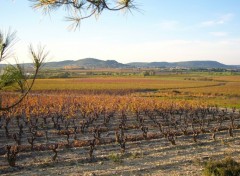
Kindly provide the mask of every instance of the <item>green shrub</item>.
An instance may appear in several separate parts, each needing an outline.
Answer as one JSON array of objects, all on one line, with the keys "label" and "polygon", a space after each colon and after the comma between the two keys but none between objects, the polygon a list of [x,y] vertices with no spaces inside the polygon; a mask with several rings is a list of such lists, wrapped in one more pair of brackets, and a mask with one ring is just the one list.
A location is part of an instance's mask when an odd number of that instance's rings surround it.
[{"label": "green shrub", "polygon": [[117,163],[122,163],[123,162],[122,157],[120,154],[111,153],[109,156],[109,159],[114,162]]},{"label": "green shrub", "polygon": [[239,176],[240,174],[240,164],[235,161],[230,157],[226,157],[225,159],[219,161],[215,161],[211,160],[206,163],[203,173],[204,176]]},{"label": "green shrub", "polygon": [[133,159],[143,157],[143,153],[141,152],[135,152],[131,153],[131,156],[129,156]]}]

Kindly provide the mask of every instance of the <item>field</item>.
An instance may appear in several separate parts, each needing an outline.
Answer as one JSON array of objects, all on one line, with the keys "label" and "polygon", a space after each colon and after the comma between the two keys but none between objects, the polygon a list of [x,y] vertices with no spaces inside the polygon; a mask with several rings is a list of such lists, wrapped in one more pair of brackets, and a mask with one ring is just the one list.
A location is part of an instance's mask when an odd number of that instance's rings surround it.
[{"label": "field", "polygon": [[[168,74],[146,77],[134,76],[130,77],[118,76],[104,76],[62,79],[37,79],[32,92],[20,105],[6,112],[1,112],[0,125],[0,174],[5,175],[201,175],[205,163],[211,159],[221,159],[229,155],[239,162],[240,147],[240,100],[240,76],[215,75],[206,73],[192,74]],[[15,101],[18,95],[12,92],[2,93],[2,106]]]},{"label": "field", "polygon": [[189,74],[166,74],[158,76],[144,77],[135,77],[119,76],[91,77],[67,79],[38,79],[34,87],[34,90],[79,90],[86,93],[127,94],[131,93],[138,97],[157,97],[160,99],[170,99],[174,101],[182,100],[187,101],[203,101],[208,104],[214,106],[216,105],[220,107],[235,107],[240,108],[240,75],[225,75],[221,76],[218,74],[215,75],[206,73],[191,73]]}]

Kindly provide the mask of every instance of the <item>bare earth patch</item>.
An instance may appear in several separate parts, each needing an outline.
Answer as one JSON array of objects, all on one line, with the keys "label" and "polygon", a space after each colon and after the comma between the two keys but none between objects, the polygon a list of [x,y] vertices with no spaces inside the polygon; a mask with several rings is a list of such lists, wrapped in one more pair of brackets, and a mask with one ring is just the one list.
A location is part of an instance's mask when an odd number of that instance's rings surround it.
[{"label": "bare earth patch", "polygon": [[[96,146],[94,154],[96,157],[93,162],[88,159],[88,147],[74,148],[69,148],[59,149],[59,156],[55,162],[51,160],[53,153],[49,151],[21,153],[17,159],[17,167],[13,168],[8,166],[4,156],[0,156],[0,171],[2,175],[70,175],[74,176],[81,175],[149,175],[201,175],[203,167],[203,163],[211,158],[216,159],[220,159],[226,156],[231,156],[237,161],[239,161],[240,147],[240,130],[235,130],[234,137],[228,137],[227,132],[220,132],[217,136],[216,142],[210,139],[211,134],[203,134],[199,136],[199,141],[195,144],[189,136],[181,136],[177,138],[176,145],[172,145],[164,138],[152,140],[147,140],[135,142],[128,142],[126,145],[126,153],[121,155],[118,144],[112,144],[100,146]],[[120,160],[115,161],[109,156],[114,154],[120,154],[115,156]]]}]

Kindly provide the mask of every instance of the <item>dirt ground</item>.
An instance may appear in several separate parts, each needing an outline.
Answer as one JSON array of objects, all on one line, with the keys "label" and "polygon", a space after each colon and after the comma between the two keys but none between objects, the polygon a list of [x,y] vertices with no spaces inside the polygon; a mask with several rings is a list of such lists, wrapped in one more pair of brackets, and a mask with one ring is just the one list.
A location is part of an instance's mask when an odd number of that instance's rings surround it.
[{"label": "dirt ground", "polygon": [[202,134],[198,137],[198,141],[195,143],[190,136],[181,136],[177,138],[176,145],[171,145],[171,143],[164,138],[159,139],[147,140],[126,143],[126,150],[125,154],[121,154],[119,144],[97,145],[94,154],[95,158],[92,162],[88,158],[88,153],[89,147],[71,148],[65,148],[59,149],[58,157],[56,161],[52,161],[53,152],[49,150],[44,151],[22,152],[17,157],[16,167],[9,167],[4,155],[0,156],[0,175],[19,175],[23,176],[36,175],[70,175],[75,176],[82,175],[86,176],[95,175],[121,175],[125,176],[132,175],[192,175],[201,175],[203,168],[205,162],[211,159],[220,159],[229,156],[233,157],[236,161],[240,161],[240,130],[234,130],[234,137],[229,137],[227,132],[218,132],[216,136],[216,141],[211,140],[211,134]]}]

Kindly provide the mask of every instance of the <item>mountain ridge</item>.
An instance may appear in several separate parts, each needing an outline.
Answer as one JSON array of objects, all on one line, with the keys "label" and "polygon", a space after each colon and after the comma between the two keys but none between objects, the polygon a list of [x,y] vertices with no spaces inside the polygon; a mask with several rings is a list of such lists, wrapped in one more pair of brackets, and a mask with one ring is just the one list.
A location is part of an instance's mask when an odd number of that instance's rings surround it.
[{"label": "mountain ridge", "polygon": [[[132,62],[124,64],[116,61],[117,60],[102,60],[94,58],[83,58],[85,59],[73,60],[69,60],[50,62],[46,62],[44,65],[45,68],[86,68],[90,69],[99,68],[206,68],[212,68],[233,69],[240,69],[240,65],[228,65],[221,63],[217,61],[209,60],[205,60],[201,61],[197,60],[190,61],[170,62]],[[32,64],[28,63],[27,63],[22,65],[24,65],[24,67],[28,67]],[[4,66],[4,64],[0,64],[0,68]]]},{"label": "mountain ridge", "polygon": [[171,62],[145,62],[129,63],[127,64],[136,67],[145,67],[149,68],[160,67],[164,67],[169,68],[173,67],[190,68],[231,68],[235,66],[226,65],[216,61],[206,60],[202,60],[204,61],[189,61]]},{"label": "mountain ridge", "polygon": [[56,62],[46,63],[46,67],[57,67],[59,66],[64,67],[68,66],[90,68],[174,68],[178,67],[183,68],[222,68],[227,69],[236,68],[240,68],[240,66],[236,65],[228,65],[221,63],[217,61],[209,60],[198,61],[196,60],[190,61],[170,62],[132,62],[124,64],[116,61],[117,60],[102,60],[94,58],[83,58],[85,59],[73,60],[69,60]]},{"label": "mountain ridge", "polygon": [[63,61],[53,62],[47,62],[45,65],[45,67],[76,67],[93,68],[120,68],[125,67],[125,64],[120,63],[114,60],[106,60],[106,61],[98,59],[92,58],[84,58],[86,59],[72,60]]}]

